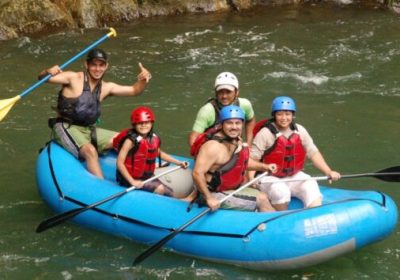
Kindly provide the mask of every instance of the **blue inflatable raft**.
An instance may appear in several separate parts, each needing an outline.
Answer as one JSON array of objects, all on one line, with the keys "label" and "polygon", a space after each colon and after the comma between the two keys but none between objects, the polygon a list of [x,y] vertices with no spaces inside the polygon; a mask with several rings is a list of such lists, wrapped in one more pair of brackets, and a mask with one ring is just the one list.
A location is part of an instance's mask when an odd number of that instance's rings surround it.
[{"label": "blue inflatable raft", "polygon": [[[393,231],[397,223],[398,215],[397,207],[390,197],[378,191],[358,191],[321,187],[324,197],[324,206],[304,210],[299,200],[293,200],[288,211],[269,213],[246,212],[222,209],[208,214],[190,226],[167,243],[166,247],[180,254],[210,261],[234,265],[257,270],[279,270],[300,268],[324,262],[385,238]],[[152,245],[206,209],[195,206],[187,213],[187,202],[142,191],[133,191],[78,215],[70,221],[80,225],[130,239],[148,245]],[[115,183],[115,167],[116,155],[112,152],[101,158],[101,165],[107,180],[101,180],[88,173],[84,165],[55,143],[51,143],[41,151],[37,161],[36,173],[39,192],[44,201],[54,212],[59,213],[95,203],[124,190]]]}]

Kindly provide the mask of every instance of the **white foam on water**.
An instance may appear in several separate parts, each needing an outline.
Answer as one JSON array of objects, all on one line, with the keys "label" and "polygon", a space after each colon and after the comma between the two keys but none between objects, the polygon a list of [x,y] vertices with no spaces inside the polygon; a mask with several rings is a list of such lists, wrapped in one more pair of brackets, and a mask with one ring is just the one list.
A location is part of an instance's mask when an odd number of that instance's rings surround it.
[{"label": "white foam on water", "polygon": [[[348,45],[345,43],[340,42],[340,43],[334,45],[330,45],[327,52],[328,54],[327,56],[330,58],[334,58],[346,56],[356,57],[362,54],[360,50],[357,50],[352,48]],[[365,54],[365,49],[364,52]]]},{"label": "white foam on water", "polygon": [[196,269],[196,271],[195,272],[197,277],[206,277],[219,276],[223,276],[223,274],[216,269]]},{"label": "white foam on water", "polygon": [[[208,29],[206,29],[202,31],[190,32],[185,32],[185,36],[190,37],[200,36],[211,33],[215,33],[215,31]],[[217,31],[220,32],[220,31],[221,30]]]},{"label": "white foam on water", "polygon": [[72,279],[72,274],[70,272],[66,271],[62,271],[61,274],[64,280],[68,280]]},{"label": "white foam on water", "polygon": [[182,45],[183,44],[188,41],[187,40],[187,39],[182,36],[184,35],[177,35],[177,36],[171,39],[165,39],[165,42],[168,42]]},{"label": "white foam on water", "polygon": [[333,81],[337,81],[341,82],[353,80],[359,80],[364,76],[361,73],[357,72],[353,73],[348,75],[338,76],[334,78],[332,78]]},{"label": "white foam on water", "polygon": [[257,57],[260,55],[253,53],[244,53],[238,56],[242,58],[253,57]]},{"label": "white foam on water", "polygon": [[324,75],[317,75],[310,73],[306,73],[306,75],[302,75],[294,73],[280,72],[274,72],[267,75],[271,77],[279,79],[282,78],[293,78],[305,84],[310,83],[312,83],[316,85],[320,85],[329,81],[329,77],[328,77]]},{"label": "white foam on water", "polygon": [[341,4],[348,5],[353,3],[353,0],[336,0],[337,3]]},{"label": "white foam on water", "polygon": [[127,39],[130,41],[140,41],[142,38],[143,37],[137,36],[132,36]]},{"label": "white foam on water", "polygon": [[[41,205],[44,203],[41,201],[20,201],[18,202],[12,202],[7,205],[0,205],[0,209],[11,209],[19,206],[32,205]],[[1,140],[0,142],[1,144]]]},{"label": "white foam on water", "polygon": [[24,37],[19,38],[17,41],[18,45],[16,46],[19,48],[23,48],[27,46],[25,45],[30,45],[31,43],[31,41],[29,37],[24,36]]},{"label": "white foam on water", "polygon": [[96,272],[100,270],[96,269],[95,269],[87,267],[77,267],[77,271],[80,272]]},{"label": "white foam on water", "polygon": [[38,263],[44,263],[49,261],[51,259],[48,257],[40,257],[42,258],[26,256],[14,254],[6,254],[0,256],[0,260],[3,262],[32,262],[37,264]]},{"label": "white foam on water", "polygon": [[179,44],[177,45],[182,45],[186,43],[192,43],[196,38],[197,37],[201,37],[205,35],[212,34],[217,34],[222,32],[223,28],[221,26],[217,26],[215,30],[207,29],[200,31],[194,31],[186,32],[182,34],[177,34],[175,37],[171,38],[167,38],[163,41],[170,43]]},{"label": "white foam on water", "polygon": [[189,57],[194,61],[201,58],[202,60],[205,57],[207,57],[209,52],[209,48],[197,48],[195,49],[189,49],[188,52]]}]

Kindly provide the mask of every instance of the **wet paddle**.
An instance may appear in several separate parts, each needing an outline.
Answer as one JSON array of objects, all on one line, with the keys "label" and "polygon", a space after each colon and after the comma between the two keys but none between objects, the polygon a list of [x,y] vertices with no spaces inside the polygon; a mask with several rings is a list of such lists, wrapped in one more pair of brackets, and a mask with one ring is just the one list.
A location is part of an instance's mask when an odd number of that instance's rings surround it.
[{"label": "wet paddle", "polygon": [[[369,177],[373,177],[380,180],[388,182],[400,182],[400,166],[394,166],[376,172],[374,173],[365,173],[357,174],[341,175],[341,179],[354,178]],[[315,180],[319,181],[320,180],[330,180],[331,178],[327,176],[321,176],[319,177],[312,177],[305,179],[282,179],[278,180],[281,182],[285,182]],[[272,179],[271,183],[275,182]]]},{"label": "wet paddle", "polygon": [[[170,233],[155,244],[151,247],[134,259],[133,266],[134,266],[140,263],[151,255],[158,250],[170,240],[178,234],[183,231],[192,224],[204,216],[212,210],[208,208],[181,226]],[[218,202],[222,203],[237,193],[248,187],[253,184],[260,179],[268,174],[268,172],[264,172],[239,188],[222,199]]]},{"label": "wet paddle", "polygon": [[[36,232],[39,233],[64,222],[71,218],[72,218],[81,213],[90,209],[92,209],[100,205],[119,197],[137,188],[133,186],[126,189],[109,197],[97,202],[87,206],[73,209],[71,210],[54,216],[41,222],[37,227]],[[152,181],[165,175],[173,172],[181,168],[181,166],[177,166],[173,168],[152,177],[144,181],[143,183],[147,183]]]},{"label": "wet paddle", "polygon": [[[51,78],[50,73],[43,78],[37,82],[33,85],[26,89],[20,94],[12,98],[0,100],[0,121],[2,121],[7,114],[11,109],[15,103],[32,92],[35,89],[46,82]],[[110,32],[103,36],[99,39],[87,47],[70,59],[60,66],[61,69],[63,69],[92,49],[107,39],[111,37],[117,37],[116,29],[110,28]]]}]

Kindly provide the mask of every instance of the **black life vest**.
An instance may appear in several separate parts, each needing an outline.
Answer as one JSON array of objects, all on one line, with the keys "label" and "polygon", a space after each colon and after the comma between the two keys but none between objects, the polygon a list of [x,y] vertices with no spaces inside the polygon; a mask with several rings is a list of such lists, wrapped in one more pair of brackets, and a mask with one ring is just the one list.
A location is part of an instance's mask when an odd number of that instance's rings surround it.
[{"label": "black life vest", "polygon": [[92,92],[91,92],[89,83],[88,79],[88,75],[85,71],[84,76],[84,84],[82,93],[79,97],[75,98],[68,98],[63,96],[61,91],[59,92],[57,110],[60,116],[74,124],[82,126],[89,126],[95,124],[101,113],[100,106],[100,98],[102,81],[100,80]]}]

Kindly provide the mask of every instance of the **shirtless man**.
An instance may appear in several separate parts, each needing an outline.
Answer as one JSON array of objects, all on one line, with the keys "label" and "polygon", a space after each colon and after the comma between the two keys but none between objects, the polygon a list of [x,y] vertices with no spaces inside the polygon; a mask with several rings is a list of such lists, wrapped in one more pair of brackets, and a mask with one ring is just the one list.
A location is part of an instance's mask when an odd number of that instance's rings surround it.
[{"label": "shirtless man", "polygon": [[[217,209],[221,206],[219,201],[233,191],[239,188],[245,179],[245,170],[271,171],[274,172],[276,168],[276,164],[266,164],[252,160],[249,156],[249,148],[240,138],[245,117],[244,113],[240,107],[233,105],[223,107],[219,115],[219,120],[222,126],[221,130],[216,133],[200,147],[193,171],[193,177],[196,185],[207,204],[213,211]],[[230,209],[238,209],[248,211],[253,211],[257,210],[261,212],[274,211],[274,208],[270,204],[267,196],[263,193],[251,188],[247,188],[225,201],[222,205],[223,208]]]}]

